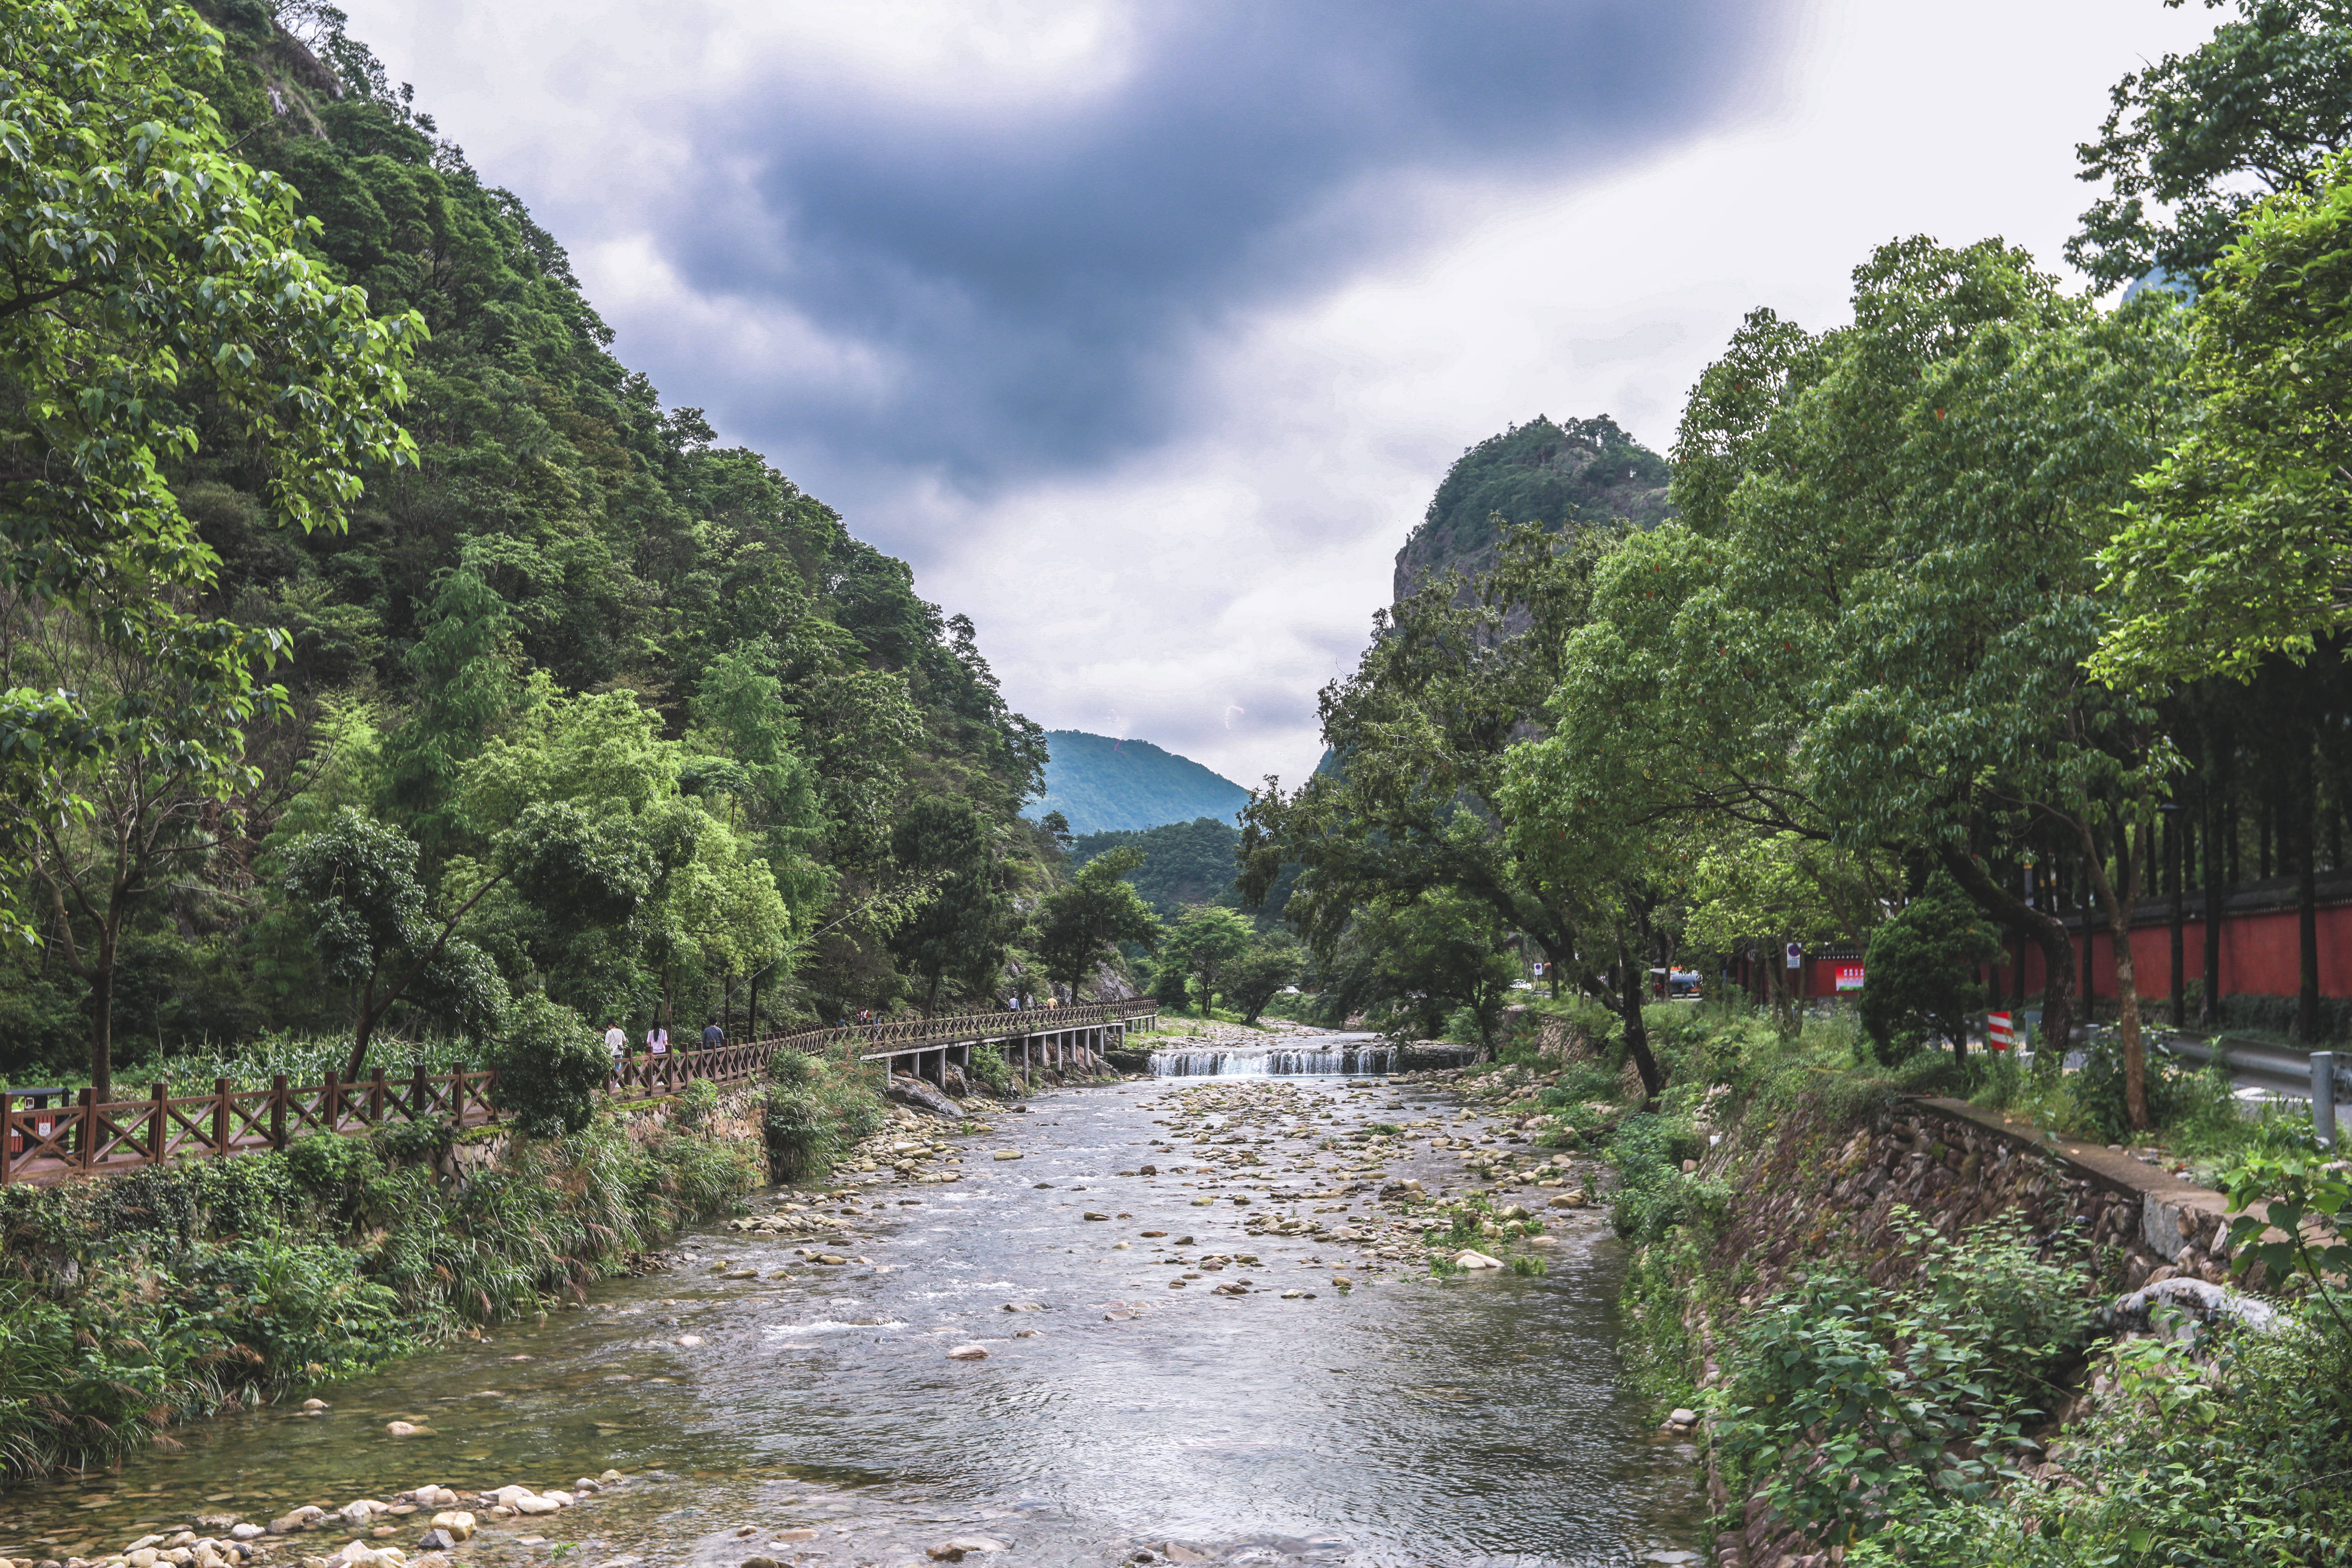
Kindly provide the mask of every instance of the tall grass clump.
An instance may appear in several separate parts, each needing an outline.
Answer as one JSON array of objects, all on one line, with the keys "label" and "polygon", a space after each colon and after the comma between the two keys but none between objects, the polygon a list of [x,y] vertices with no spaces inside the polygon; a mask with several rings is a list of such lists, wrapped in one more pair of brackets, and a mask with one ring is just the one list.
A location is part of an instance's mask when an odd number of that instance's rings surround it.
[{"label": "tall grass clump", "polygon": [[880,1130],[887,1121],[887,1108],[870,1071],[860,1071],[857,1065],[789,1050],[779,1050],[772,1062],[762,1122],[772,1179],[781,1183],[822,1176],[849,1146]]}]

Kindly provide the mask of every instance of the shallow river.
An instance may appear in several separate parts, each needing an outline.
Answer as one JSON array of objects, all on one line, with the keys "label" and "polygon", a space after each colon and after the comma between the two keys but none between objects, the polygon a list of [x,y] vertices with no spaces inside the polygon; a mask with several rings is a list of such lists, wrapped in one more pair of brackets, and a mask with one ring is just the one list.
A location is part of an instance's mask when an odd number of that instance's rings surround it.
[{"label": "shallow river", "polygon": [[[97,1555],[207,1510],[253,1519],[438,1482],[467,1493],[512,1482],[544,1489],[617,1468],[630,1481],[557,1517],[492,1525],[457,1555],[461,1563],[734,1568],[754,1554],[827,1568],[902,1568],[954,1537],[1005,1547],[973,1562],[1106,1567],[1138,1558],[1329,1564],[1535,1564],[1679,1561],[1701,1531],[1687,1453],[1662,1443],[1621,1384],[1612,1347],[1619,1247],[1593,1219],[1559,1226],[1545,1278],[1480,1276],[1437,1283],[1328,1238],[1247,1236],[1245,1215],[1375,1215],[1372,1191],[1344,1198],[1320,1134],[1456,1112],[1453,1098],[1429,1087],[1313,1077],[1235,1083],[1170,1079],[1044,1095],[959,1144],[961,1180],[941,1185],[872,1177],[826,1211],[856,1217],[839,1268],[807,1264],[797,1244],[702,1228],[680,1241],[673,1271],[593,1287],[589,1307],[413,1359],[364,1380],[317,1390],[333,1408],[311,1420],[283,1408],[181,1428],[182,1450],[140,1456],[118,1476],[0,1493],[0,1557]],[[1265,1163],[1212,1173],[1164,1120],[1203,1092],[1271,1104],[1239,1131],[1311,1126],[1318,1136],[1255,1145]],[[1459,1184],[1458,1165],[1423,1134],[1388,1173]],[[274,1561],[333,1550],[349,1532],[278,1547]],[[386,1436],[395,1418],[428,1427],[417,1437]],[[950,1360],[948,1350],[975,1342],[986,1360]],[[1118,1175],[1156,1160],[1160,1176]]]}]

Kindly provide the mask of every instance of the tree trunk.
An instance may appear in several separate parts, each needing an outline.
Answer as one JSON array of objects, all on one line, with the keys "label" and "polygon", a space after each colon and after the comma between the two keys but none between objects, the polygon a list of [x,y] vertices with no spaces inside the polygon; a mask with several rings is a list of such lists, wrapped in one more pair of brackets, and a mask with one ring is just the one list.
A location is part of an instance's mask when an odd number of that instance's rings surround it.
[{"label": "tree trunk", "polygon": [[[2148,847],[2145,825],[2136,832],[2126,826],[2118,829],[2118,868],[2124,884],[2118,889],[2095,849],[2087,823],[2077,826],[2095,889],[2107,910],[2114,948],[2118,995],[2118,1037],[2123,1047],[2126,1117],[2133,1131],[2147,1131],[2150,1124],[2146,1093],[2144,1045],[2130,934],[2132,918],[2139,898]],[[2089,942],[2089,921],[2085,921],[2085,942]]]},{"label": "tree trunk", "polygon": [[1649,1047],[1643,1016],[1645,968],[1637,966],[1629,957],[1622,935],[1618,946],[1621,984],[1618,988],[1626,1046],[1643,1084],[1646,1100],[1654,1100],[1664,1089],[1663,1074]]},{"label": "tree trunk", "polygon": [[1941,864],[1979,909],[2021,936],[2035,942],[2043,954],[2045,972],[2042,1027],[2043,1039],[2036,1043],[2037,1070],[2042,1061],[2060,1062],[2070,1045],[2073,1022],[2072,984],[2074,956],[2071,935],[2063,920],[2029,903],[1994,879],[1981,863],[1959,847],[1947,847],[1937,852]]},{"label": "tree trunk", "polygon": [[110,1100],[111,1038],[111,1010],[115,978],[113,936],[101,928],[97,963],[89,978],[91,1009],[89,1074],[95,1100],[101,1105]]}]

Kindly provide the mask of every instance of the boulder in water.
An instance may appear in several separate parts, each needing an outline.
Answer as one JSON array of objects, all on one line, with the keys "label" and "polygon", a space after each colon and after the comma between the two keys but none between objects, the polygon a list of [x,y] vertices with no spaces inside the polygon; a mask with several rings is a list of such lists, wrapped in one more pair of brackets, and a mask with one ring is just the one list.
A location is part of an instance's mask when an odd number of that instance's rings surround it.
[{"label": "boulder in water", "polygon": [[961,1120],[964,1112],[956,1103],[923,1079],[904,1074],[893,1074],[885,1093],[891,1101],[950,1120]]}]

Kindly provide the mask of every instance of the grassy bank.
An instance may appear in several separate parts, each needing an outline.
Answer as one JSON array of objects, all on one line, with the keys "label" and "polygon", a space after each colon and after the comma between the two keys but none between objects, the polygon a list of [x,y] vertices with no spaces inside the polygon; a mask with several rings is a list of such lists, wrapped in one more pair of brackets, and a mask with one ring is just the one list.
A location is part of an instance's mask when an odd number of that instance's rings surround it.
[{"label": "grassy bank", "polygon": [[[1955,1094],[2042,1115],[2084,1137],[2108,1131],[2120,1115],[2120,1073],[2096,1051],[2082,1072],[2039,1078],[1994,1060],[1965,1068],[1933,1052],[1887,1069],[1874,1063],[1842,1016],[1807,1018],[1793,1037],[1737,1008],[1666,1005],[1644,1015],[1669,1084],[1648,1104],[1622,1070],[1612,1018],[1569,1003],[1549,1037],[1572,1042],[1559,1081],[1543,1094],[1552,1141],[1601,1152],[1615,1169],[1615,1227],[1635,1248],[1624,1291],[1627,1362],[1658,1408],[1696,1407],[1730,1504],[1718,1528],[1739,1533],[1751,1562],[1801,1542],[1844,1548],[1848,1564],[2352,1563],[2352,1343],[2319,1288],[2285,1293],[2273,1332],[2208,1324],[2194,1334],[2123,1335],[2103,1313],[2117,1292],[2064,1233],[2032,1234],[2011,1214],[1940,1231],[1898,1208],[1890,1233],[1867,1243],[1827,1212],[1767,1284],[1741,1239],[1779,1171],[1799,1168],[1843,1179],[1869,1128],[1910,1091]],[[2165,1124],[2143,1138],[2210,1179],[2253,1184],[2298,1169],[2313,1192],[2335,1181],[2309,1144],[2307,1120],[2243,1121],[2218,1076],[2154,1068],[2151,1099]],[[1533,1026],[1506,1054],[1532,1050]]]},{"label": "grassy bank", "polygon": [[542,1141],[429,1126],[386,1128],[368,1136],[310,1138],[277,1153],[182,1163],[48,1188],[9,1187],[0,1200],[0,1459],[11,1474],[100,1463],[157,1437],[171,1423],[262,1402],[306,1383],[353,1373],[428,1345],[560,1304],[686,1224],[726,1210],[764,1176],[760,1090],[698,1094],[630,1116],[607,1110],[578,1134]]}]

